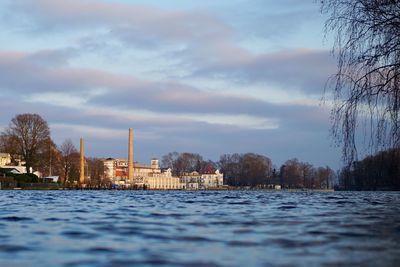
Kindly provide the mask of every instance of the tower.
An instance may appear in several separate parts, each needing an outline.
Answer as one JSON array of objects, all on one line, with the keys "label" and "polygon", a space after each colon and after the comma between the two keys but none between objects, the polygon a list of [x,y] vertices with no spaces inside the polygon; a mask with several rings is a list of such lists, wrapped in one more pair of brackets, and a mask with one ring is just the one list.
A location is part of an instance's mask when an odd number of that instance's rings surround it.
[{"label": "tower", "polygon": [[80,177],[79,182],[81,185],[84,184],[85,180],[84,171],[84,142],[83,138],[80,138]]},{"label": "tower", "polygon": [[128,179],[131,186],[132,186],[134,181],[133,170],[133,133],[132,128],[129,128],[128,148]]}]

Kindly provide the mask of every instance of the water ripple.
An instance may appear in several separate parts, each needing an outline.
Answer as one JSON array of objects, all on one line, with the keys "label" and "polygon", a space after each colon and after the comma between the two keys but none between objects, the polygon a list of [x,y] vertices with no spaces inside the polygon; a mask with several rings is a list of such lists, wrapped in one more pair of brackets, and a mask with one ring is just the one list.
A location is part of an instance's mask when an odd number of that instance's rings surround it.
[{"label": "water ripple", "polygon": [[197,191],[191,192],[175,191],[0,191],[0,266],[88,266],[92,267],[125,266],[319,266],[396,266],[400,258],[400,194],[393,192],[340,192],[328,193],[306,192],[232,191]]}]

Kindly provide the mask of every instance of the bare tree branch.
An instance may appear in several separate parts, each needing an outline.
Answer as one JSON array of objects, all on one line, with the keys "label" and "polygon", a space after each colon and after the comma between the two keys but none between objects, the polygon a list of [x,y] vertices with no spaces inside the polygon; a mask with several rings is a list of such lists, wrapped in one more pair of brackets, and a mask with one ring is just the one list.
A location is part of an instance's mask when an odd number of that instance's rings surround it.
[{"label": "bare tree branch", "polygon": [[369,135],[369,147],[376,152],[383,149],[400,147],[399,125],[400,95],[400,0],[321,0],[321,7],[322,13],[327,14],[328,18],[325,24],[325,30],[326,34],[333,32],[335,41],[332,51],[337,58],[338,68],[337,74],[333,77],[327,85],[328,89],[333,89],[335,106],[332,111],[332,133],[343,149],[343,157],[346,162],[350,163],[357,159],[356,135],[362,125],[369,125],[364,128],[364,138]]}]

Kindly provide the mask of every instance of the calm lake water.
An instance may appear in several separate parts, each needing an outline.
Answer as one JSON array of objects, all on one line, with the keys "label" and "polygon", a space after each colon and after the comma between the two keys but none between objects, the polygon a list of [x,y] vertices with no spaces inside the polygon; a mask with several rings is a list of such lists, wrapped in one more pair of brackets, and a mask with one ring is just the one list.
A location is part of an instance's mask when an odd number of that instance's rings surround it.
[{"label": "calm lake water", "polygon": [[335,266],[400,266],[400,192],[342,192],[322,193],[310,192],[214,191],[201,192],[167,191],[152,192],[148,191],[0,191],[0,266],[140,266]]}]

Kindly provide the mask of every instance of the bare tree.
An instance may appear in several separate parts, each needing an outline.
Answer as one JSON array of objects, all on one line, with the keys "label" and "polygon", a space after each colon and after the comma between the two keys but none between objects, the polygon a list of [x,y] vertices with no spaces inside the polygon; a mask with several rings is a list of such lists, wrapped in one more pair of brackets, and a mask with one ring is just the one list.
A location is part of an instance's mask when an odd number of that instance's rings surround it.
[{"label": "bare tree", "polygon": [[267,184],[267,179],[271,177],[272,171],[272,161],[268,157],[261,155],[253,153],[246,153],[241,156],[239,163],[241,168],[240,167],[241,181],[242,179],[241,185],[245,185],[254,186],[263,185]]},{"label": "bare tree", "polygon": [[253,187],[267,184],[272,175],[272,163],[270,159],[265,156],[252,153],[240,154],[234,153],[236,154],[227,154],[221,155],[219,162],[217,164],[221,170],[224,174],[225,181],[228,185],[239,186],[253,186]]},{"label": "bare tree", "polygon": [[302,187],[303,183],[303,169],[302,164],[298,159],[294,158],[289,160],[284,163],[285,168],[284,166],[282,173],[283,183],[286,187],[291,188],[298,188]]},{"label": "bare tree", "polygon": [[50,137],[50,131],[47,123],[39,114],[18,114],[11,121],[8,128],[2,134],[6,140],[11,140],[16,143],[15,153],[21,155],[26,165],[27,172],[30,173],[31,167],[36,168],[37,164],[40,160],[40,156],[46,149],[49,143]]},{"label": "bare tree", "polygon": [[74,171],[73,170],[78,168],[77,166],[79,158],[78,152],[74,145],[70,139],[66,139],[61,146],[60,149],[62,157],[62,163],[63,169],[62,182],[65,183],[69,181],[71,177],[71,175]]},{"label": "bare tree", "polygon": [[304,188],[312,188],[313,183],[312,182],[314,174],[314,168],[310,163],[306,162],[300,162],[300,166],[302,175],[303,177],[303,181],[302,183]]},{"label": "bare tree", "polygon": [[195,171],[200,171],[202,164],[204,161],[201,155],[195,153],[191,153],[183,152],[185,153],[181,153],[175,161],[174,164],[174,168],[175,169],[179,177],[185,173]]},{"label": "bare tree", "polygon": [[56,144],[50,139],[48,139],[47,143],[43,148],[38,156],[38,165],[37,169],[44,175],[46,175],[50,176],[54,174],[58,174],[60,173],[62,168],[61,157],[62,157],[59,150],[57,148]]},{"label": "bare tree", "polygon": [[162,158],[162,168],[171,168],[174,175],[179,176],[183,175],[184,172],[200,171],[205,164],[207,164],[203,159],[201,155],[194,153],[181,153],[174,152],[166,154]]},{"label": "bare tree", "polygon": [[219,159],[218,165],[224,175],[225,182],[226,184],[235,186],[239,185],[239,181],[241,170],[240,161],[242,156],[240,154],[236,153],[234,154],[224,154],[220,156],[220,161]]},{"label": "bare tree", "polygon": [[109,181],[105,180],[104,179],[104,163],[102,159],[96,158],[88,158],[87,161],[89,172],[88,170],[90,177],[89,186],[93,187],[97,187],[109,185]]},{"label": "bare tree", "polygon": [[173,169],[174,167],[175,162],[179,156],[179,153],[177,152],[171,152],[163,156],[161,162],[162,168],[169,168]]},{"label": "bare tree", "polygon": [[399,118],[400,100],[400,0],[321,0],[322,13],[329,15],[325,25],[326,33],[333,32],[335,37],[333,52],[337,57],[338,70],[336,75],[329,81],[328,86],[333,88],[335,103],[332,112],[333,127],[332,132],[342,146],[344,159],[351,164],[357,157],[356,134],[362,129],[369,148],[376,151],[390,147],[400,147],[400,122]]}]

